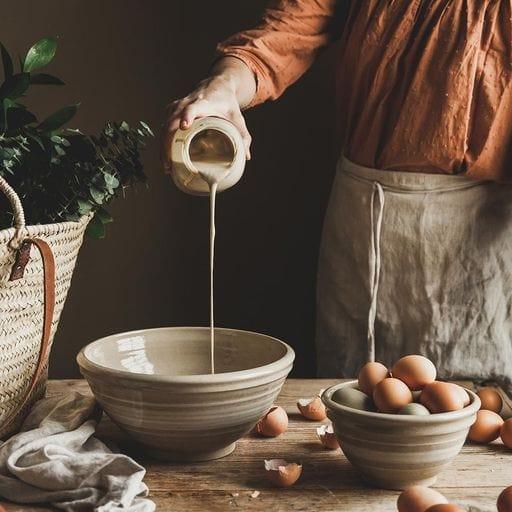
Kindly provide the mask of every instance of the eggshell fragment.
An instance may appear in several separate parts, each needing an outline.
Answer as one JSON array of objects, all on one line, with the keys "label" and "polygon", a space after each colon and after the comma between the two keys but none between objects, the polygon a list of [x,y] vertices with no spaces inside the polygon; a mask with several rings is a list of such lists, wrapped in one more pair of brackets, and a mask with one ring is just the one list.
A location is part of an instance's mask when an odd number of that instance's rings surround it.
[{"label": "eggshell fragment", "polygon": [[300,412],[305,418],[316,421],[323,421],[326,417],[326,410],[324,405],[320,397],[316,395],[316,397],[308,399],[301,399],[297,402],[297,406]]},{"label": "eggshell fragment", "polygon": [[411,391],[403,381],[395,378],[386,378],[375,386],[373,394],[374,403],[379,411],[385,413],[395,413],[397,412],[406,405],[412,402],[413,398]]},{"label": "eggshell fragment", "polygon": [[466,509],[462,508],[455,504],[442,504],[431,506],[433,507],[428,508],[426,512],[466,512]]},{"label": "eggshell fragment", "polygon": [[289,463],[283,459],[272,459],[264,461],[267,478],[275,485],[281,487],[285,487],[293,485],[299,478],[302,472],[302,465],[294,463]]},{"label": "eggshell fragment", "polygon": [[322,444],[327,448],[331,450],[336,450],[340,448],[339,443],[334,433],[333,428],[331,424],[327,425],[322,425],[316,429],[317,434]]},{"label": "eggshell fragment", "polygon": [[382,364],[378,362],[367,362],[361,369],[358,376],[358,386],[361,391],[371,397],[375,386],[384,379],[389,376],[389,370]]},{"label": "eggshell fragment", "polygon": [[398,512],[425,512],[430,507],[440,504],[447,504],[448,500],[443,495],[436,491],[427,487],[421,486],[412,486],[403,491],[398,498],[397,505]]},{"label": "eggshell fragment", "polygon": [[503,442],[505,446],[512,449],[512,417],[504,422],[500,430],[500,435]]},{"label": "eggshell fragment", "polygon": [[424,406],[428,408],[431,413],[438,413],[449,412],[459,410],[464,408],[464,403],[462,395],[454,384],[439,381],[435,381],[425,386],[420,396],[420,401]]},{"label": "eggshell fragment", "polygon": [[336,403],[355,409],[369,411],[375,411],[375,407],[371,398],[361,391],[348,387],[345,387],[338,389],[332,394],[331,399]]},{"label": "eggshell fragment", "polygon": [[481,443],[490,443],[499,437],[502,426],[504,422],[502,418],[497,414],[491,411],[485,410],[479,410],[477,413],[477,418],[475,422],[471,427],[469,431],[468,437],[471,441]]},{"label": "eggshell fragment", "polygon": [[276,437],[285,432],[288,426],[288,416],[285,410],[279,406],[273,406],[266,414],[263,418],[261,418],[254,428],[254,432],[266,437]]},{"label": "eggshell fragment", "polygon": [[485,387],[480,389],[477,393],[481,401],[481,409],[488,410],[492,411],[498,414],[501,412],[503,406],[503,402],[502,398],[498,392],[494,389],[490,387]]},{"label": "eggshell fragment", "polygon": [[436,379],[436,369],[433,363],[428,359],[420,355],[408,355],[398,360],[392,368],[392,376],[406,383],[409,388],[413,391],[421,390],[428,384],[432,382]]},{"label": "eggshell fragment", "polygon": [[497,506],[498,512],[512,512],[512,486],[509,486],[502,491],[499,496],[497,502]]},{"label": "eggshell fragment", "polygon": [[412,403],[408,404],[398,411],[398,414],[403,415],[430,415],[430,411],[427,408],[420,404],[416,403]]}]

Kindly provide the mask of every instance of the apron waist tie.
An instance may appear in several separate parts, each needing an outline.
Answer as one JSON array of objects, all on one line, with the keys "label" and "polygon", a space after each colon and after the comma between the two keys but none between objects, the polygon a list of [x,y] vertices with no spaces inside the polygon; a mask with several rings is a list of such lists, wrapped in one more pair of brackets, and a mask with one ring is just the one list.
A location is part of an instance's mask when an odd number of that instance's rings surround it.
[{"label": "apron waist tie", "polygon": [[[381,265],[381,260],[380,241],[385,199],[384,189],[380,183],[375,181],[372,189],[370,205],[371,228],[370,259],[370,306],[368,316],[367,347],[368,352],[367,357],[368,362],[375,362],[375,324],[377,309],[377,297],[379,284]],[[375,206],[376,198],[378,198],[378,204],[377,213]]]}]

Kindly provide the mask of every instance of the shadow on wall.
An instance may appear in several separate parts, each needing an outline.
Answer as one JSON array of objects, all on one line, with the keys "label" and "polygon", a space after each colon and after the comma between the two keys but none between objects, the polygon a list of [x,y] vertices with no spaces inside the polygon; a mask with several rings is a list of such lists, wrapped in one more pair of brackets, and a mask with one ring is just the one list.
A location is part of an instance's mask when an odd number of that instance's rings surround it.
[{"label": "shadow on wall", "polygon": [[[264,105],[246,114],[248,125],[253,135],[253,157],[240,184],[218,198],[216,318],[218,325],[252,330],[274,335],[293,345],[297,353],[294,376],[313,376],[315,372],[314,351],[314,315],[316,264],[322,221],[335,164],[333,50],[324,53],[311,71],[278,102]],[[249,3],[232,0],[202,2],[155,0],[148,2],[121,0],[77,2],[17,0],[4,11],[2,40],[12,51],[21,53],[31,42],[48,35],[60,36],[59,51],[48,72],[54,72],[70,85],[61,90],[39,90],[31,105],[43,116],[60,104],[82,101],[74,126],[86,131],[98,130],[106,120],[145,120],[158,130],[167,101],[186,94],[210,67],[216,42],[256,21],[266,2],[258,0]],[[112,207],[116,222],[110,226],[106,240],[85,242],[52,352],[51,376],[55,378],[78,377],[75,355],[82,346],[96,338],[118,331],[156,326],[208,324],[208,205],[205,199],[187,196],[176,189],[162,172],[158,160],[158,142],[152,141],[144,158],[151,188],[140,188]]]}]

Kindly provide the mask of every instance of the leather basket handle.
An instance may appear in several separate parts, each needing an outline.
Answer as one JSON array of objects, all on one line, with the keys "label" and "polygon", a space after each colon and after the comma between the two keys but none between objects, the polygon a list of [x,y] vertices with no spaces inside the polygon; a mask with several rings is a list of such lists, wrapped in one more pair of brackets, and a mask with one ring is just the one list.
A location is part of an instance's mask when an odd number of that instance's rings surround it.
[{"label": "leather basket handle", "polygon": [[38,250],[42,258],[44,278],[44,302],[43,325],[40,347],[36,366],[29,385],[24,394],[23,398],[15,409],[11,413],[6,420],[2,421],[1,427],[3,431],[14,421],[22,409],[27,405],[43,371],[48,358],[51,334],[55,305],[55,263],[53,254],[48,244],[40,239],[35,238],[24,240],[17,252],[15,263],[13,267],[10,279],[12,281],[22,278],[25,267],[29,260],[31,246],[34,245]]},{"label": "leather basket handle", "polygon": [[30,383],[17,407],[9,415],[6,419],[1,422],[0,428],[5,431],[13,422],[23,408],[27,405],[43,371],[48,358],[51,332],[55,306],[55,261],[51,248],[44,240],[36,238],[26,238],[25,216],[20,198],[6,180],[0,176],[0,190],[6,195],[13,209],[15,234],[10,244],[16,249],[16,256],[9,280],[14,281],[22,278],[27,264],[30,260],[31,247],[35,246],[41,255],[44,279],[44,302],[43,325],[39,352],[35,370],[32,376]]}]

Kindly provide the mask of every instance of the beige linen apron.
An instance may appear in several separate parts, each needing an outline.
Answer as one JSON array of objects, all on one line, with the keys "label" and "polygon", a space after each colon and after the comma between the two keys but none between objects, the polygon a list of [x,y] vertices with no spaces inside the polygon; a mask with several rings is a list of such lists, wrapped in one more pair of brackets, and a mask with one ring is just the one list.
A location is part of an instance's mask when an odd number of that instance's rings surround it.
[{"label": "beige linen apron", "polygon": [[476,380],[495,380],[512,390],[512,186],[475,181],[459,176],[383,171],[361,167],[343,158],[338,167],[326,216],[319,262],[317,309],[317,348],[319,377],[353,377],[364,362],[373,358],[389,365],[404,354],[419,353],[433,360],[441,378],[468,378]]}]

